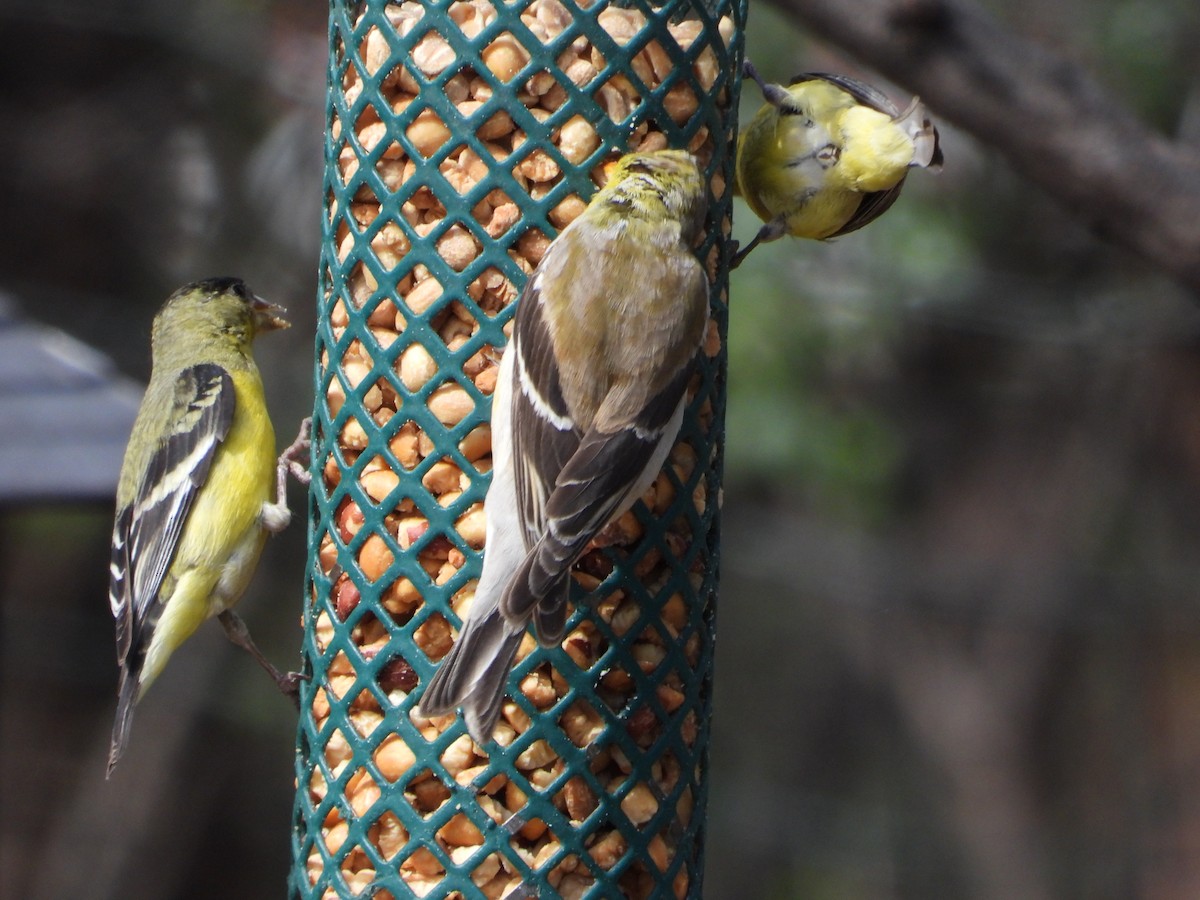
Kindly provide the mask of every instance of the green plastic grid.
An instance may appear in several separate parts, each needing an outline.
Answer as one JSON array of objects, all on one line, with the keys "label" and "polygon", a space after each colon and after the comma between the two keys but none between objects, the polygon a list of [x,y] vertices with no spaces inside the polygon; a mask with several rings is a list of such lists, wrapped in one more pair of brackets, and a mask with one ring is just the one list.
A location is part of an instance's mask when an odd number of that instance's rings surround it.
[{"label": "green plastic grid", "polygon": [[[529,1],[496,7],[496,20],[470,39],[450,22],[455,2],[423,3],[424,16],[406,36],[394,32],[384,2],[358,3],[331,3],[326,186],[328,200],[319,298],[309,571],[303,652],[311,679],[301,691],[291,896],[488,896],[470,877],[494,853],[524,881],[525,896],[556,896],[548,873],[571,856],[595,883],[583,896],[617,896],[635,866],[658,876],[645,896],[675,897],[684,871],[686,896],[700,896],[717,558],[725,354],[706,359],[680,435],[697,457],[686,478],[666,469],[675,498],[659,518],[639,504],[634,511],[645,533],[635,546],[606,554],[614,569],[593,593],[602,598],[619,588],[635,600],[638,615],[618,631],[585,603],[578,604],[570,628],[588,618],[607,647],[593,668],[581,671],[564,649],[539,650],[517,665],[510,686],[547,661],[569,682],[567,693],[541,712],[517,689],[510,694],[533,723],[505,749],[490,743],[487,767],[471,785],[458,785],[440,760],[465,731],[460,722],[430,741],[409,716],[421,692],[386,690],[400,661],[424,685],[436,667],[414,643],[413,634],[437,615],[457,624],[450,600],[478,574],[480,554],[459,535],[455,523],[485,496],[488,478],[458,447],[489,415],[489,399],[463,372],[464,363],[485,347],[502,347],[513,304],[491,314],[470,296],[470,285],[493,266],[519,287],[527,274],[508,254],[531,227],[553,237],[552,210],[573,193],[585,198],[594,190],[590,171],[625,145],[639,122],[652,122],[673,146],[687,146],[702,127],[712,135],[710,171],[732,184],[732,146],[746,1],[621,4],[644,13],[649,24],[622,47],[598,24],[603,2],[584,8],[564,1],[572,23],[545,46],[519,19]],[[408,66],[421,91],[408,107],[395,113],[385,99],[384,81],[434,30],[451,45],[457,61],[430,79]],[[712,311],[723,345],[728,255],[721,224],[730,218],[730,190],[714,200],[700,259],[717,259]],[[477,789],[501,772],[528,798],[518,818],[498,825],[476,802]],[[581,34],[603,53],[605,64],[591,84],[576,87],[556,66],[560,54]],[[600,145],[576,165],[567,161],[551,142],[551,133],[577,114],[594,124]],[[529,138],[501,164],[475,131],[502,108]],[[460,197],[438,168],[464,145],[488,162],[488,178]],[[539,149],[561,167],[561,180],[536,201],[528,196],[512,170]],[[483,48],[505,33],[515,36],[531,57],[507,82],[491,73],[480,59]],[[471,215],[472,208],[497,188],[520,207],[520,222],[493,238]],[[547,70],[568,95],[561,107],[539,122],[520,99],[522,85]],[[678,767],[672,788],[656,795],[659,810],[639,827],[623,813],[620,802],[641,784],[658,786],[664,764]],[[541,739],[565,762],[564,771],[539,791],[516,765],[517,757]],[[447,83],[467,66],[488,84],[493,96],[465,119],[447,96]],[[630,80],[642,98],[628,119],[613,123],[598,99],[598,87],[617,74]],[[512,834],[535,818],[544,821],[561,847],[535,866],[514,848]],[[556,723],[580,699],[606,721],[594,743],[578,748]],[[421,481],[442,458],[452,460],[467,478],[460,497],[443,507]],[[484,844],[455,859],[434,837],[460,811],[480,830]],[[418,342],[435,358],[439,373],[414,391],[395,375],[402,352]],[[472,398],[473,409],[447,427],[428,408],[431,394],[453,381]],[[424,158],[405,133],[426,109],[450,126],[451,138]],[[650,41],[658,41],[674,64],[661,85],[648,89],[630,62]],[[582,822],[571,822],[552,798],[576,776],[588,785],[599,804]],[[408,470],[388,444],[409,421],[431,439],[434,451]],[[457,271],[435,248],[455,225],[467,228],[481,247],[477,256]],[[441,283],[442,295],[425,309],[410,309],[397,288],[420,267]],[[478,324],[478,330],[452,352],[434,325],[456,301]],[[381,743],[395,735],[416,752],[415,764],[391,781],[374,761]],[[383,597],[398,578],[411,579],[424,601],[409,619],[394,621]],[[430,190],[447,210],[443,219],[423,234],[406,219],[403,206]],[[636,687],[629,705],[611,710],[598,678],[616,666],[628,673]],[[404,502],[428,520],[428,529],[405,547],[386,526]],[[591,861],[589,843],[602,827],[619,834],[628,848],[610,869]],[[423,553],[448,543],[465,561],[439,585],[421,564]],[[613,791],[591,772],[598,753],[622,753],[631,767],[625,783]],[[418,890],[406,882],[402,864],[422,847],[445,872]],[[424,816],[411,803],[411,789],[431,776],[450,788],[450,800]],[[414,176],[394,190],[379,169],[392,140],[416,166]],[[393,561],[374,583],[359,571],[358,556],[371,538],[382,539]],[[676,84],[687,84],[701,102],[685,123],[672,122],[662,99]],[[656,631],[666,655],[650,674],[634,659],[632,637]],[[359,479],[378,460],[400,477],[388,495],[373,501]],[[387,227],[398,227],[412,247],[389,267],[373,246]],[[399,309],[405,327],[385,346],[367,322],[391,303]],[[685,16],[700,19],[704,33],[685,51],[667,37],[666,25]],[[710,94],[697,83],[692,64],[707,47],[716,52],[720,72]],[[682,673],[685,701],[672,712],[657,697],[660,675]],[[387,36],[390,58],[369,71],[360,51],[372,29]],[[375,388],[392,392],[399,410],[383,424],[368,415],[367,397]],[[678,635],[663,626],[661,606],[674,595],[686,597],[687,621]],[[389,812],[408,832],[408,840],[384,854],[377,834]],[[371,106],[387,130],[383,140],[364,146],[355,129]],[[359,381],[338,365],[358,341],[371,368]],[[361,652],[356,630],[385,622],[386,640],[369,655]],[[346,799],[349,787],[366,779],[378,788],[379,797],[363,809]],[[639,747],[630,726],[649,715],[661,731],[650,747]],[[338,446],[346,427],[361,427],[366,447],[353,459]],[[349,502],[362,512],[361,525],[353,536],[339,529],[339,512]],[[364,735],[353,716],[363,696],[380,713]],[[675,853],[659,873],[653,837],[671,836]],[[378,214],[365,225],[355,218],[355,196],[378,202]],[[337,586],[347,581],[358,590],[356,605],[339,605]],[[634,573],[657,558],[658,579],[649,587]],[[320,562],[324,537],[330,536],[337,561],[329,570]],[[728,50],[717,30],[721,16],[733,19]],[[344,872],[350,862],[371,879],[351,884]],[[339,470],[336,486],[322,480],[327,459]],[[350,97],[345,87],[351,66],[362,90]],[[346,396],[335,412],[326,399],[332,390]],[[690,802],[694,811],[682,825],[677,807]],[[340,690],[328,690],[340,661]],[[338,306],[345,311],[346,325],[333,325]],[[328,716],[315,716],[317,703],[328,703]],[[330,627],[318,638],[322,611]]]}]

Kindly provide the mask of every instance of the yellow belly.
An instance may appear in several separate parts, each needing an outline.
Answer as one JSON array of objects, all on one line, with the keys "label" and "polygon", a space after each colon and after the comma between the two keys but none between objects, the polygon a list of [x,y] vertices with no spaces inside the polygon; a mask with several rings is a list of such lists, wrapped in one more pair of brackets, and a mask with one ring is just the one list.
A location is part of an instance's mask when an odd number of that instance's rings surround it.
[{"label": "yellow belly", "polygon": [[234,605],[249,584],[267,535],[261,524],[261,509],[270,497],[275,465],[275,438],[259,390],[252,389],[259,376],[254,372],[233,374],[237,401],[233,424],[224,442],[217,448],[207,480],[192,503],[163,591],[169,593],[149,646],[139,681],[143,692],[158,675],[173,652],[205,620]]}]

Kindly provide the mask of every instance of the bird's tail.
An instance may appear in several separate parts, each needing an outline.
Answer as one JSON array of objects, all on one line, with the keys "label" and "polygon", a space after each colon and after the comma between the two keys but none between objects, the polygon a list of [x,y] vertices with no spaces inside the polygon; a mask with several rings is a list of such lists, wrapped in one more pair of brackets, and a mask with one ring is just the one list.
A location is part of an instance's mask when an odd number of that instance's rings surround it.
[{"label": "bird's tail", "polygon": [[914,97],[908,108],[896,119],[896,123],[912,138],[914,145],[914,156],[911,165],[938,171],[942,168],[943,157],[939,144],[938,132],[919,98]]},{"label": "bird's tail", "polygon": [[501,711],[507,679],[525,632],[524,626],[511,623],[494,607],[479,616],[469,616],[460,636],[426,688],[419,705],[422,714],[428,716],[445,715],[461,705],[469,732],[476,743],[483,744],[490,740]]},{"label": "bird's tail", "polygon": [[118,693],[118,701],[106,777],[110,777],[118,761],[124,752],[128,743],[134,709],[138,696],[139,674],[124,666],[121,671]]}]

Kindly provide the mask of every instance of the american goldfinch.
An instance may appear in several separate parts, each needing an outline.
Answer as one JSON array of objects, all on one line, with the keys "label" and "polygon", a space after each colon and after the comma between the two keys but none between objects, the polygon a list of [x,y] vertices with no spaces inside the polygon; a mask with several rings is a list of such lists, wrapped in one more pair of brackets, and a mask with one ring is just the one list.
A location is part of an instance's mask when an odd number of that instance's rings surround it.
[{"label": "american goldfinch", "polygon": [[231,639],[247,648],[284,688],[290,677],[280,675],[259,653],[231,608],[248,584],[268,533],[283,529],[291,518],[283,496],[285,460],[280,463],[277,501],[270,499],[277,472],[274,432],[267,412],[260,374],[250,352],[256,334],[288,326],[281,309],[254,296],[239,278],[216,278],[189,284],[172,294],[155,318],[152,330],[152,375],[132,430],[119,478],[110,570],[110,602],[115,621],[120,680],[118,704],[108,765],[109,776],[128,743],[134,704],[161,672],[174,650],[206,619],[217,614]]},{"label": "american goldfinch", "polygon": [[758,83],[766,102],[739,138],[736,161],[736,188],[764,224],[750,244],[735,257],[735,266],[759,243],[789,235],[823,240],[859,229],[885,212],[897,198],[910,166],[939,169],[943,163],[937,132],[918,98],[902,113],[877,89],[841,74],[808,73],[798,76],[786,87],[765,82],[748,60],[744,72]]},{"label": "american goldfinch", "polygon": [[519,298],[512,338],[504,354],[492,405],[493,479],[485,501],[487,520],[483,568],[462,632],[425,691],[419,707],[425,715],[441,715],[461,705],[470,734],[480,744],[490,739],[501,709],[507,679],[530,620],[543,647],[560,643],[565,632],[571,567],[601,530],[631,507],[657,476],[678,434],[684,410],[685,394],[709,316],[708,279],[692,248],[702,230],[707,208],[706,186],[694,158],[681,150],[624,155],[583,213],[553,241]]}]

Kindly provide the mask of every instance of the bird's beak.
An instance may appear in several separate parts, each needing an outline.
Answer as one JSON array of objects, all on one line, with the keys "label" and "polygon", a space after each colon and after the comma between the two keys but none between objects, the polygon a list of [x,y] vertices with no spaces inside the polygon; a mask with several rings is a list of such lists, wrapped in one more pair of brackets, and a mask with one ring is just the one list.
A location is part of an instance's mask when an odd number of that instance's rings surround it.
[{"label": "bird's beak", "polygon": [[282,316],[287,312],[283,307],[270,303],[255,295],[252,304],[256,331],[267,331],[281,329],[290,327],[290,322]]}]

